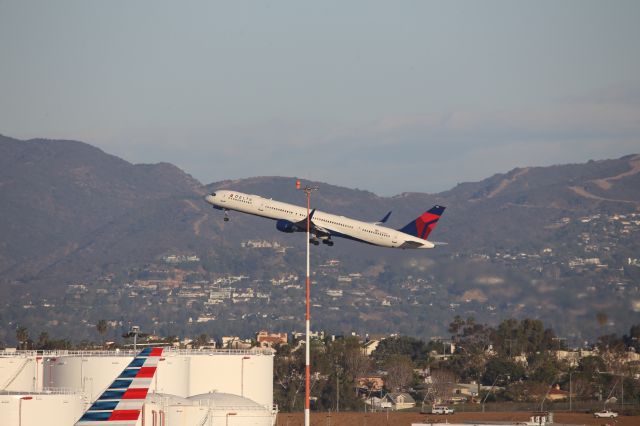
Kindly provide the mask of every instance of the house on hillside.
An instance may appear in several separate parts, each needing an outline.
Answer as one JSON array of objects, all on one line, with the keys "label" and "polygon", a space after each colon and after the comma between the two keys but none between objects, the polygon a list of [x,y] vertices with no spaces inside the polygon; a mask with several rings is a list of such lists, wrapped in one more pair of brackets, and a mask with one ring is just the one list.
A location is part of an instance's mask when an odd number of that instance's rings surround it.
[{"label": "house on hillside", "polygon": [[367,356],[372,356],[370,355],[375,351],[378,346],[381,340],[377,340],[373,339],[375,340],[370,340],[364,343],[363,346],[363,353]]},{"label": "house on hillside", "polygon": [[567,400],[569,397],[569,392],[561,389],[560,388],[559,384],[556,384],[549,392],[547,398],[548,399],[552,401],[558,401]]},{"label": "house on hillside", "polygon": [[257,333],[256,337],[259,347],[266,348],[271,348],[278,344],[288,344],[288,338],[287,333],[273,333],[263,330]]},{"label": "house on hillside", "polygon": [[453,385],[452,394],[450,401],[452,403],[458,403],[470,401],[474,401],[477,397],[479,388],[477,383],[457,383]]},{"label": "house on hillside", "polygon": [[394,410],[408,409],[409,408],[415,407],[416,403],[412,396],[405,392],[395,392],[391,393],[387,393],[382,399],[384,401],[391,403],[391,408]]}]

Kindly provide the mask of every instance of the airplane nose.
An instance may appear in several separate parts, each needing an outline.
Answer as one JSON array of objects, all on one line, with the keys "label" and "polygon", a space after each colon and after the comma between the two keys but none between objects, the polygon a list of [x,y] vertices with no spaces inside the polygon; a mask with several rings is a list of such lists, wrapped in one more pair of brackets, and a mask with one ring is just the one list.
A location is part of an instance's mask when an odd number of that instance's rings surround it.
[{"label": "airplane nose", "polygon": [[209,194],[204,197],[204,200],[210,204],[214,204],[215,198],[211,195]]}]

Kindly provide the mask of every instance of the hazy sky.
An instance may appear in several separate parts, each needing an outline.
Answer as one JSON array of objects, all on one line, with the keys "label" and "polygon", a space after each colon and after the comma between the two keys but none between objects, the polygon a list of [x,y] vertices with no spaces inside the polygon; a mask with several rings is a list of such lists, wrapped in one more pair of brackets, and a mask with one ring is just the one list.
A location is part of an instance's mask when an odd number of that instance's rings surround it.
[{"label": "hazy sky", "polygon": [[17,138],[45,137],[83,140],[132,162],[172,162],[205,183],[225,179],[264,175],[299,176],[388,195],[409,191],[434,192],[448,189],[460,182],[481,179],[517,166],[544,165],[617,157],[640,152],[640,1],[313,1],[180,1],[0,0],[0,133]]}]

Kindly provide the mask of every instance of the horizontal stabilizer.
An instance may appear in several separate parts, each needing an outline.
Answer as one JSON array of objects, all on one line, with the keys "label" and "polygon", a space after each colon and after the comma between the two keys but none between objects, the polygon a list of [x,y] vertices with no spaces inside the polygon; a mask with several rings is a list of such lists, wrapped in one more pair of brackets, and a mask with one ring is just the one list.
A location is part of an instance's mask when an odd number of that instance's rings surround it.
[{"label": "horizontal stabilizer", "polygon": [[390,216],[392,212],[393,211],[389,211],[380,221],[373,223],[376,225],[380,225],[386,223]]}]

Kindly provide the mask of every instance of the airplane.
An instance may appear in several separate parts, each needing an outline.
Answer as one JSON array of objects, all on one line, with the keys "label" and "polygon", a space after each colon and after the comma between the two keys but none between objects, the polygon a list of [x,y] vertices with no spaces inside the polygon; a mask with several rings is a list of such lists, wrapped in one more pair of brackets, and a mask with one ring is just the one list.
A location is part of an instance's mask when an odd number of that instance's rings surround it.
[{"label": "airplane", "polygon": [[[391,213],[387,213],[379,222],[365,222],[345,217],[322,212],[314,209],[309,214],[311,243],[317,246],[321,242],[329,246],[333,246],[332,237],[340,237],[377,246],[404,249],[424,249],[431,248],[445,243],[435,243],[427,240],[445,209],[443,206],[436,205],[402,228],[396,230],[382,226],[388,219]],[[252,195],[230,190],[218,190],[204,197],[205,201],[210,204],[216,209],[224,211],[224,220],[228,221],[228,211],[233,210],[257,216],[276,220],[276,228],[284,233],[307,232],[307,208]]]},{"label": "airplane", "polygon": [[108,425],[129,426],[136,426],[151,383],[156,372],[158,363],[163,351],[163,347],[147,347],[141,351],[113,382],[96,400],[75,424],[75,426],[104,426]]}]

